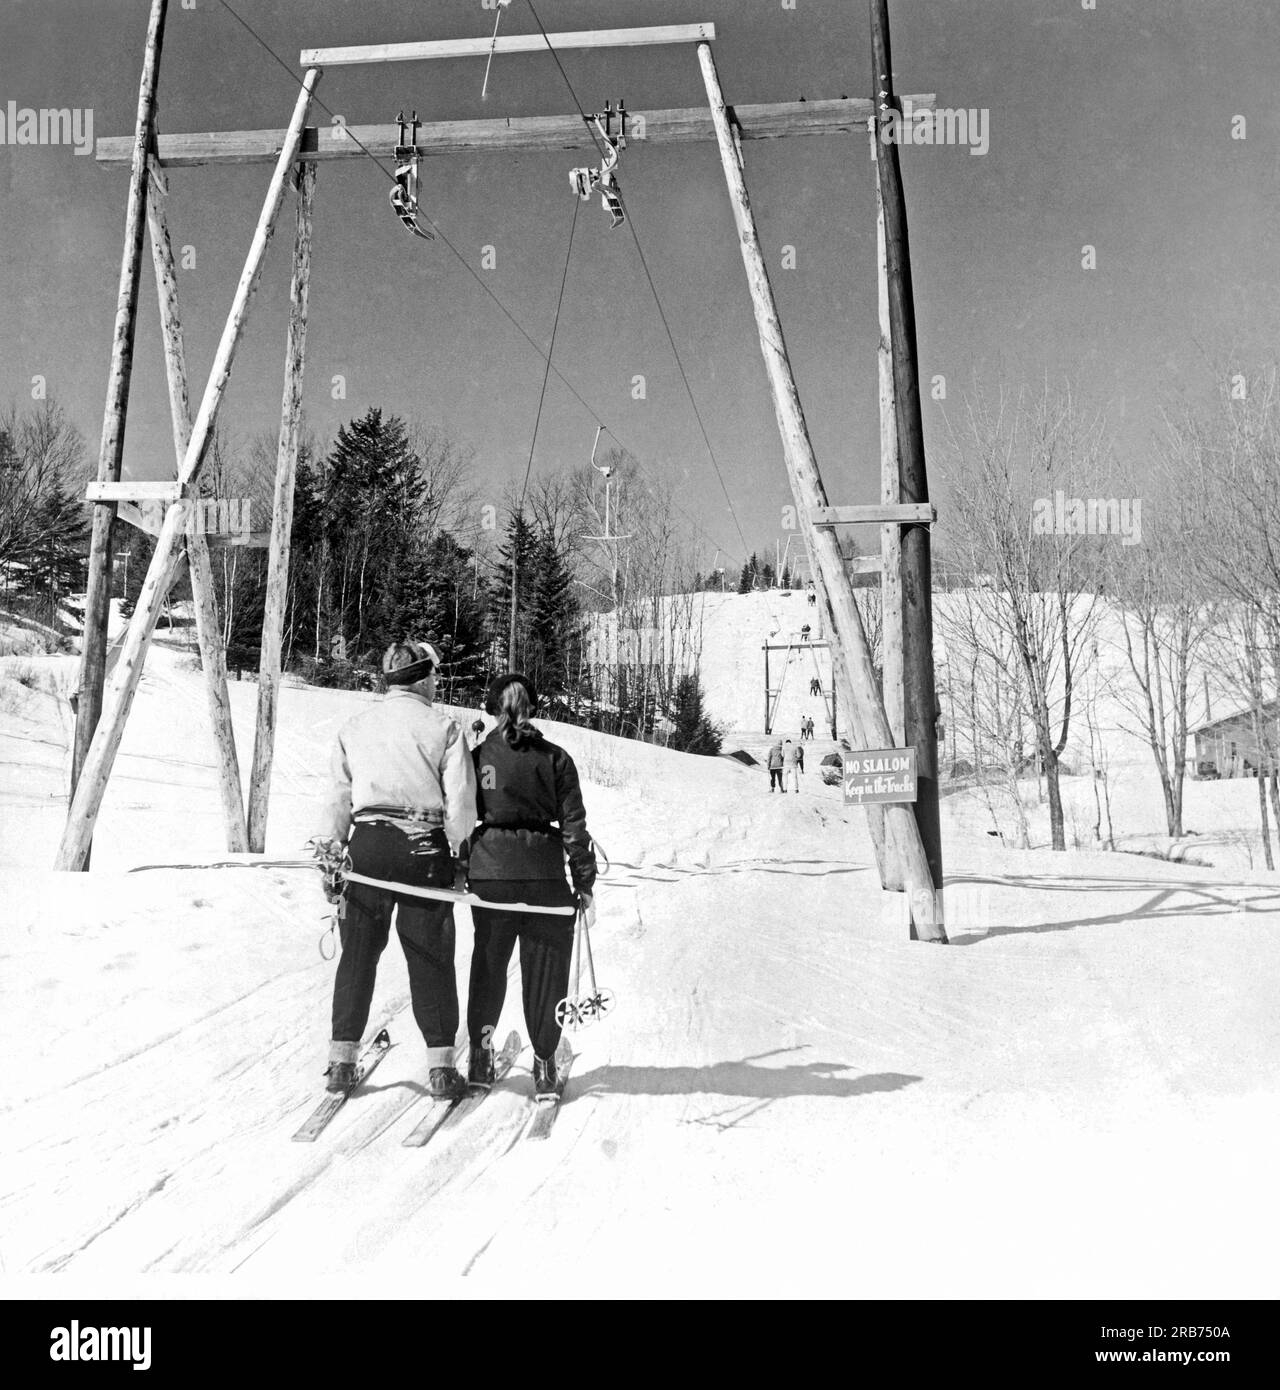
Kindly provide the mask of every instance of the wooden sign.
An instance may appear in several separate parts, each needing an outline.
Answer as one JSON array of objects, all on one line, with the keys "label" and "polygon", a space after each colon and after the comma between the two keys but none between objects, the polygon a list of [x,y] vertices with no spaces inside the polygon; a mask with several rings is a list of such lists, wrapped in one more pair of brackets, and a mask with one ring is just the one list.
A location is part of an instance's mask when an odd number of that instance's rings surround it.
[{"label": "wooden sign", "polygon": [[842,752],[844,803],[857,805],[914,802],[917,794],[916,751],[914,747]]}]

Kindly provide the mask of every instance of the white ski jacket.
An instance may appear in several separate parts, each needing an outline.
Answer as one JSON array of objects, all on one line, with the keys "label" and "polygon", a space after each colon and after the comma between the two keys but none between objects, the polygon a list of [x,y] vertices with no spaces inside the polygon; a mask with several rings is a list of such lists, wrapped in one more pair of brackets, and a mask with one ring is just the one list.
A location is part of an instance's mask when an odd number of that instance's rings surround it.
[{"label": "white ski jacket", "polygon": [[402,808],[420,815],[439,816],[452,851],[468,838],[476,823],[476,788],[473,764],[461,726],[415,691],[393,688],[376,704],[352,717],[340,728],[331,757],[331,786],[321,832],[345,845],[355,813],[375,807]]}]

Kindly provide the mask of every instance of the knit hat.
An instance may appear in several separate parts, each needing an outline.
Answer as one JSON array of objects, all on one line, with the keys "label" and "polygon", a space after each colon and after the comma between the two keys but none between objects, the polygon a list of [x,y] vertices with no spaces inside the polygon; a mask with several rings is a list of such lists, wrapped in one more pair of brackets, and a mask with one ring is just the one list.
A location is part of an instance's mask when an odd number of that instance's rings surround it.
[{"label": "knit hat", "polygon": [[536,713],[538,706],[538,698],[532,682],[528,677],[518,672],[508,672],[495,677],[489,684],[486,695],[485,710],[490,716],[497,717],[501,707],[502,692],[508,684],[517,683],[522,686],[529,700],[531,713]]}]

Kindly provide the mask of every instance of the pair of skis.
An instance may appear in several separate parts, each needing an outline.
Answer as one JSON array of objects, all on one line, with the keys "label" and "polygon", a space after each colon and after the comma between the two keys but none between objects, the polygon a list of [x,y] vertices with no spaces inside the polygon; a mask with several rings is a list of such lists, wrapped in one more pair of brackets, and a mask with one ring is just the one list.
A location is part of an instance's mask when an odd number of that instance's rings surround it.
[{"label": "pair of skis", "polygon": [[[292,1137],[295,1142],[314,1142],[349,1098],[367,1079],[392,1046],[387,1029],[382,1029],[362,1050],[357,1060],[356,1078],[351,1088],[327,1095]],[[403,1141],[406,1147],[423,1147],[441,1130],[455,1125],[479,1106],[492,1089],[491,1085],[471,1083],[463,1095],[453,1100],[435,1100],[428,1113]],[[574,1057],[563,1037],[556,1055],[558,1082],[555,1097],[537,1099],[534,1117],[525,1136],[530,1139],[546,1139],[551,1132]],[[520,1035],[512,1031],[495,1058],[495,1084],[508,1074],[522,1050]]]}]

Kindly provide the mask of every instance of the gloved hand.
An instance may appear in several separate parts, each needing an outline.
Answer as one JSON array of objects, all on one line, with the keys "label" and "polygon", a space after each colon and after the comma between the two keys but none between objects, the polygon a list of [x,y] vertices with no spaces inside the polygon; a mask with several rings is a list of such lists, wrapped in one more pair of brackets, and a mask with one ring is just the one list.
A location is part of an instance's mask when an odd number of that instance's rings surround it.
[{"label": "gloved hand", "polygon": [[343,892],[343,883],[338,870],[342,863],[345,855],[345,846],[336,840],[317,836],[310,841],[322,874],[322,884],[325,897],[330,904],[336,904],[341,901]]},{"label": "gloved hand", "polygon": [[579,909],[583,917],[584,923],[589,931],[594,925],[596,920],[596,910],[593,895],[585,893],[579,893]]}]

